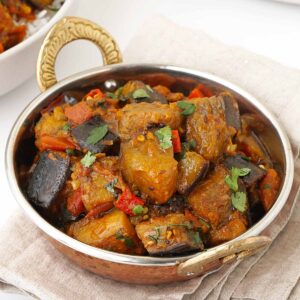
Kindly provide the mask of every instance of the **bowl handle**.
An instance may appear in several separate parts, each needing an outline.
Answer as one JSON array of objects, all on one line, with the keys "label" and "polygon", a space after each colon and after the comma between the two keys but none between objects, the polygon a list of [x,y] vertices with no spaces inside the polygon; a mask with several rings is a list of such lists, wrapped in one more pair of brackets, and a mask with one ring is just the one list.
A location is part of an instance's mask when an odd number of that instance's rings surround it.
[{"label": "bowl handle", "polygon": [[91,41],[100,49],[103,58],[104,64],[113,64],[122,62],[122,56],[118,46],[110,34],[100,26],[90,21],[76,17],[66,17],[54,25],[45,38],[39,53],[37,65],[37,80],[41,91],[44,91],[56,83],[57,81],[55,73],[55,61],[60,50],[67,44],[76,40],[83,39]]},{"label": "bowl handle", "polygon": [[257,236],[231,242],[227,244],[221,245],[213,249],[203,252],[196,256],[184,262],[179,264],[177,268],[177,272],[180,276],[189,277],[193,277],[201,274],[213,269],[215,269],[227,263],[250,256],[260,251],[266,247],[271,244],[271,238],[264,236]]}]

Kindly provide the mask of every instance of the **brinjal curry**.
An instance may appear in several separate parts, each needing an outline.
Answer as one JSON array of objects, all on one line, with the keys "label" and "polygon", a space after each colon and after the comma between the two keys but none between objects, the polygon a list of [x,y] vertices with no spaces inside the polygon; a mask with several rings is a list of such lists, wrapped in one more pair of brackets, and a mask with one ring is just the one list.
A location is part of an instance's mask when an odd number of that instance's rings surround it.
[{"label": "brinjal curry", "polygon": [[35,125],[35,145],[38,150],[32,166],[27,174],[26,194],[40,213],[71,237],[92,246],[121,253],[157,256],[180,255],[197,251],[232,240],[244,232],[270,210],[276,199],[281,183],[280,174],[269,155],[263,142],[255,132],[258,122],[252,114],[241,114],[236,99],[228,92],[217,93],[201,83],[187,94],[172,91],[164,85],[150,86],[142,82],[132,80],[111,92],[95,88],[80,97],[64,94],[59,95],[50,105],[41,111],[41,116]]}]

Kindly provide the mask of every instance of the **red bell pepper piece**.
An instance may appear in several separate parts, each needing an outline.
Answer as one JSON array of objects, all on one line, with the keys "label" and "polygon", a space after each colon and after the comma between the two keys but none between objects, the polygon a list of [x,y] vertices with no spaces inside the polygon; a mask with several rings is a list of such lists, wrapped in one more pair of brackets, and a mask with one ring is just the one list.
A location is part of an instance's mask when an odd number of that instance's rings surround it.
[{"label": "red bell pepper piece", "polygon": [[174,153],[180,153],[182,149],[181,148],[181,143],[179,134],[178,130],[172,130],[172,139],[173,149]]},{"label": "red bell pepper piece", "polygon": [[85,210],[84,205],[82,199],[82,193],[81,189],[78,189],[73,192],[73,193],[67,200],[67,209],[72,215],[76,217]]},{"label": "red bell pepper piece", "polygon": [[74,143],[66,137],[56,137],[45,135],[44,136],[43,136],[37,141],[37,145],[40,151],[47,150],[65,151],[67,149],[74,149],[76,148],[76,144]]},{"label": "red bell pepper piece", "polygon": [[135,214],[133,212],[134,207],[138,205],[144,206],[144,202],[139,198],[132,193],[129,189],[130,188],[125,188],[123,192],[115,203],[115,207],[123,211],[127,214],[131,216],[134,216]]},{"label": "red bell pepper piece", "polygon": [[189,99],[198,98],[210,97],[214,95],[212,91],[207,87],[203,84],[201,83],[195,88],[191,91],[188,97]]},{"label": "red bell pepper piece", "polygon": [[100,99],[104,97],[104,96],[101,90],[99,89],[94,89],[92,90],[85,96],[86,100],[89,96],[90,97],[94,99]]},{"label": "red bell pepper piece", "polygon": [[113,203],[111,202],[106,202],[98,205],[88,212],[88,213],[85,217],[85,218],[90,219],[92,219],[96,217],[100,214],[109,210],[113,207]]},{"label": "red bell pepper piece", "polygon": [[201,89],[198,89],[197,87],[193,89],[190,93],[188,97],[189,99],[198,98],[203,98],[205,97],[200,90]]},{"label": "red bell pepper piece", "polygon": [[65,112],[66,117],[74,123],[78,125],[86,121],[92,117],[92,109],[88,106],[86,102],[82,101],[74,105],[66,107],[64,112]]}]

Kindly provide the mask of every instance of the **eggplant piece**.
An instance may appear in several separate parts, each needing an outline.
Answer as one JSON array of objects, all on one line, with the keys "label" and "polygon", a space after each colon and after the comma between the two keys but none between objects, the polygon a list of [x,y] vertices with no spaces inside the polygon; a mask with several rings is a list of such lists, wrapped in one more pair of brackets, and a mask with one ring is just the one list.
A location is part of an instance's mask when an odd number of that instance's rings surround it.
[{"label": "eggplant piece", "polygon": [[196,143],[195,151],[209,161],[217,162],[223,154],[228,145],[230,145],[233,132],[232,128],[227,125],[225,118],[224,104],[221,97],[215,97],[196,99],[189,100],[191,103],[195,104],[195,112],[187,117],[186,130],[186,139],[191,140],[193,139]]},{"label": "eggplant piece", "polygon": [[203,250],[203,244],[198,232],[194,230],[191,222],[182,214],[175,213],[162,217],[154,217],[149,220],[136,225],[136,231],[138,236],[141,240],[149,254],[152,256],[166,256],[175,255],[196,251]]},{"label": "eggplant piece", "polygon": [[195,152],[187,151],[183,159],[179,161],[178,166],[177,191],[181,194],[185,194],[192,190],[196,183],[205,177],[209,167],[209,162],[200,155]]},{"label": "eggplant piece", "polygon": [[64,185],[69,173],[70,161],[69,157],[64,153],[61,152],[47,151],[42,152],[38,161],[29,180],[27,191],[28,196],[33,203],[37,206],[41,208],[49,208],[53,202]]},{"label": "eggplant piece", "polygon": [[145,84],[141,81],[133,80],[135,81],[130,81],[125,84],[122,91],[121,97],[126,100],[127,99],[128,99],[130,103],[135,103],[146,102],[148,103],[159,102],[163,104],[168,104],[168,102],[165,96]]},{"label": "eggplant piece", "polygon": [[188,203],[191,208],[196,215],[207,221],[207,222],[213,229],[218,227],[220,225],[226,223],[229,219],[232,212],[231,192],[228,186],[225,181],[225,177],[229,174],[228,170],[222,165],[218,165],[209,175],[204,181],[199,183],[188,196]]},{"label": "eggplant piece", "polygon": [[234,97],[228,92],[224,92],[219,95],[222,99],[224,104],[225,110],[225,116],[226,122],[228,126],[231,126],[237,130],[237,131],[241,129],[241,125],[240,114],[238,104]]},{"label": "eggplant piece", "polygon": [[253,163],[242,158],[242,156],[238,154],[234,156],[230,156],[225,159],[224,164],[229,170],[233,167],[238,168],[248,168],[252,171],[249,174],[241,178],[243,182],[247,188],[253,185],[258,181],[264,177],[267,171],[257,166]]},{"label": "eggplant piece", "polygon": [[173,213],[184,213],[184,212],[187,207],[186,199],[181,195],[175,194],[173,197],[168,200],[168,202],[162,205],[149,205],[148,208],[149,209],[148,214],[150,217],[154,217],[163,216]]},{"label": "eggplant piece", "polygon": [[103,152],[111,154],[118,154],[119,150],[120,142],[119,137],[113,133],[109,130],[102,140],[101,140],[95,144],[88,143],[87,141],[90,135],[92,130],[101,126],[106,125],[106,124],[99,116],[95,116],[89,120],[77,126],[70,131],[72,136],[80,146],[81,148],[86,149],[93,153],[98,153]]}]

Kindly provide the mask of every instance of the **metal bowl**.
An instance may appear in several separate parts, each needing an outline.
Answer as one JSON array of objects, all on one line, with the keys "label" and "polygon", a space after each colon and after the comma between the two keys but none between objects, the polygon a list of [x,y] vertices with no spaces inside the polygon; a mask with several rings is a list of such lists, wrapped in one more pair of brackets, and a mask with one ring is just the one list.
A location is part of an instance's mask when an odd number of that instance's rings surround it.
[{"label": "metal bowl", "polygon": [[[143,64],[115,64],[90,70],[77,74],[57,83],[54,70],[56,55],[65,44],[73,40],[81,38],[91,40],[100,47],[106,63],[121,63],[121,56],[117,45],[107,32],[94,23],[78,18],[65,18],[51,30],[45,40],[40,53],[37,73],[40,86],[44,91],[25,108],[15,123],[9,137],[6,150],[6,169],[9,182],[14,196],[27,215],[41,230],[45,232],[54,246],[82,267],[100,275],[125,282],[145,284],[154,284],[186,280],[204,273],[215,271],[224,264],[251,255],[264,248],[271,241],[267,236],[258,236],[272,221],[279,214],[287,199],[291,189],[294,175],[293,157],[289,141],[285,133],[273,115],[256,99],[238,87],[218,77],[198,71],[174,66]],[[273,160],[277,162],[279,168],[282,172],[282,182],[280,192],[275,203],[269,212],[257,223],[238,238],[200,253],[189,255],[164,258],[127,255],[99,249],[80,242],[70,237],[56,228],[44,219],[34,208],[28,200],[22,189],[22,181],[19,175],[21,166],[31,165],[34,154],[32,150],[34,141],[33,134],[33,126],[40,116],[40,110],[48,105],[57,96],[64,91],[75,90],[88,90],[96,86],[101,88],[108,79],[113,79],[120,85],[129,80],[134,79],[141,80],[149,84],[162,83],[176,91],[188,91],[201,81],[215,91],[228,90],[235,96],[239,104],[241,112],[248,112],[256,114],[258,119],[264,124],[263,130],[257,133],[263,140]]]}]

